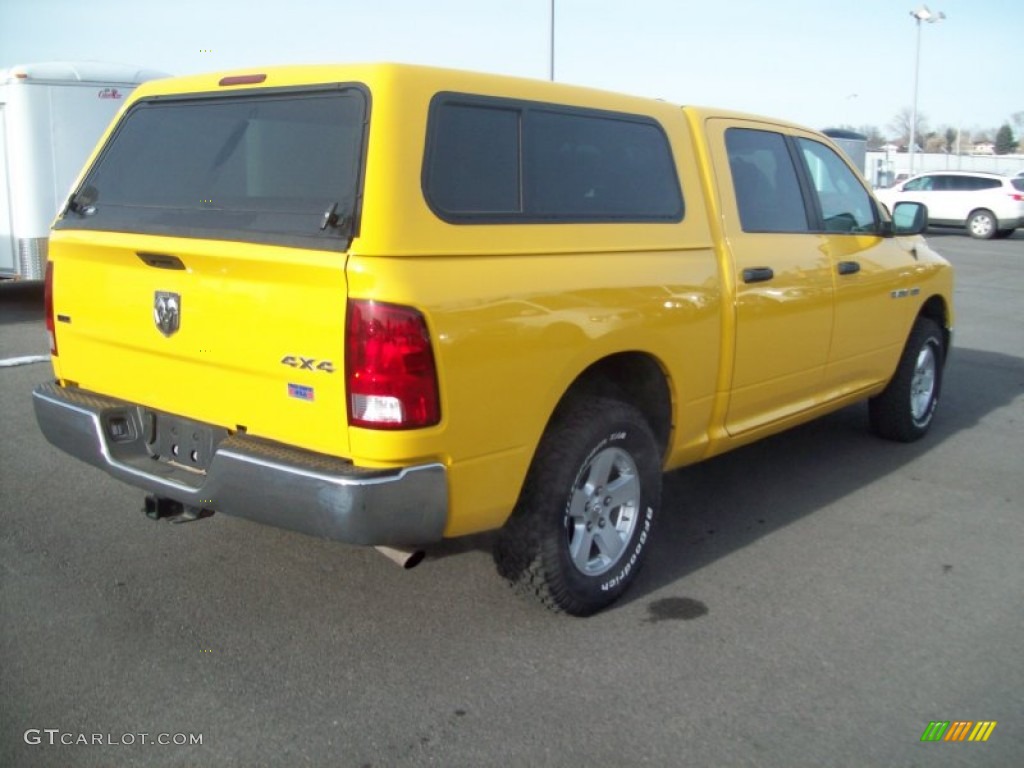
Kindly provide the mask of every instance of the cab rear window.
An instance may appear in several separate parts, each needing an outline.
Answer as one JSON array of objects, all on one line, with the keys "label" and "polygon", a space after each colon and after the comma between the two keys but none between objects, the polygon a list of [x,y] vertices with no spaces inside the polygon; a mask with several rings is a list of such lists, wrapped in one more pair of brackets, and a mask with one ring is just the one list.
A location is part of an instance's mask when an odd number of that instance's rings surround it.
[{"label": "cab rear window", "polygon": [[95,229],[247,241],[335,250],[344,249],[355,231],[364,152],[367,97],[359,87],[338,87],[308,91],[268,91],[223,97],[161,98],[138,102],[126,114],[72,198],[56,228]]},{"label": "cab rear window", "polygon": [[684,216],[684,202],[667,136],[655,120],[642,116],[545,104],[447,93],[436,96],[431,107],[422,179],[425,198],[439,218],[456,223],[519,222],[650,221],[679,222]]}]

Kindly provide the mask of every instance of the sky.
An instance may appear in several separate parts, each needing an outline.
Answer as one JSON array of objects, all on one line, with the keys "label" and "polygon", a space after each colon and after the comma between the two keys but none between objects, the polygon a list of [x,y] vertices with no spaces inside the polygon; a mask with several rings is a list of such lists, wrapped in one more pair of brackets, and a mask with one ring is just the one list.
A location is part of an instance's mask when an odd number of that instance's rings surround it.
[{"label": "sky", "polygon": [[[913,102],[917,26],[911,12],[923,5],[919,0],[554,0],[555,78],[560,81],[692,104],[741,110],[791,120],[815,128],[876,126],[888,137],[895,116]],[[0,0],[0,66],[59,60],[89,60],[130,64],[177,74],[299,63],[398,61],[548,79],[550,63],[552,0],[97,0]],[[922,24],[918,108],[932,129],[994,130],[1024,110],[1024,0],[929,0],[929,8],[948,17],[937,24]]]}]

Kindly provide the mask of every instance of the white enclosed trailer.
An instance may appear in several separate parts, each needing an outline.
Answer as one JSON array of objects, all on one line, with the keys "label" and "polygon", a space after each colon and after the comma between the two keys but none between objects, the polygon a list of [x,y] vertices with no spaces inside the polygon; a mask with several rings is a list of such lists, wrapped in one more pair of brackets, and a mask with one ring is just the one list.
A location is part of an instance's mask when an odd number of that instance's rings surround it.
[{"label": "white enclosed trailer", "polygon": [[64,202],[85,161],[104,131],[136,86],[144,81],[168,76],[164,73],[129,66],[88,62],[52,62],[16,66],[0,70],[0,278],[42,279],[46,260],[48,230],[60,205]]}]

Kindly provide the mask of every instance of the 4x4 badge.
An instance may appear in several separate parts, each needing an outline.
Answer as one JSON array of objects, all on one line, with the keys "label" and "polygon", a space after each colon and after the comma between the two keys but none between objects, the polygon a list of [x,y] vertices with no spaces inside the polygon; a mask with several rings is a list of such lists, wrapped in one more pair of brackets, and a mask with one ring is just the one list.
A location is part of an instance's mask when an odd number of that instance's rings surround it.
[{"label": "4x4 badge", "polygon": [[162,334],[168,337],[175,333],[180,327],[181,298],[179,293],[156,291],[154,301],[154,322]]}]

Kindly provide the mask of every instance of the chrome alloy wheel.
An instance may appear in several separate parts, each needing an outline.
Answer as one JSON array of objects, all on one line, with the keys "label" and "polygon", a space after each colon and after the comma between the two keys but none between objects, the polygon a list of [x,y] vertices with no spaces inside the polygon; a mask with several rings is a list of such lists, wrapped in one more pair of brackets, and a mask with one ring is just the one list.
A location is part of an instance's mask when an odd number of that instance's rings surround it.
[{"label": "chrome alloy wheel", "polygon": [[615,447],[607,447],[594,454],[578,475],[566,510],[565,529],[570,558],[576,568],[586,576],[598,576],[613,568],[622,557],[640,518],[640,483],[636,464],[628,452]]},{"label": "chrome alloy wheel", "polygon": [[931,345],[927,343],[918,353],[912,377],[910,392],[911,403],[911,412],[914,422],[921,423],[929,418],[935,394],[937,365],[935,353]]}]

